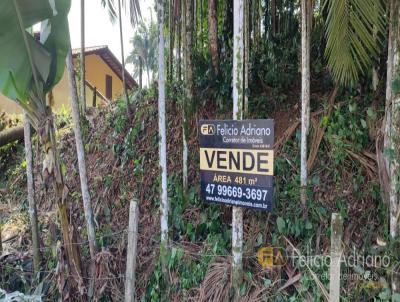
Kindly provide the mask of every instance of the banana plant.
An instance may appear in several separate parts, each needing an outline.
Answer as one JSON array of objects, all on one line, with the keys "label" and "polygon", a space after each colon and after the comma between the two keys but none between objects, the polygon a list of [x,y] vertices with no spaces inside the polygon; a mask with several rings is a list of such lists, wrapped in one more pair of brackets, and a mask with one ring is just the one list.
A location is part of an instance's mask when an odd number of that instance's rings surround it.
[{"label": "banana plant", "polygon": [[[71,0],[0,0],[0,92],[20,105],[27,114],[31,124],[38,134],[44,154],[43,167],[43,177],[46,187],[50,182],[53,183],[58,207],[66,253],[69,264],[73,272],[80,277],[81,265],[77,245],[71,244],[73,240],[70,230],[68,210],[66,202],[67,189],[65,185],[60,163],[60,159],[57,151],[53,115],[51,107],[47,105],[46,96],[63,76],[66,56],[70,46],[70,41],[67,16],[71,5]],[[32,26],[41,22],[40,40],[36,40],[29,31]]]}]

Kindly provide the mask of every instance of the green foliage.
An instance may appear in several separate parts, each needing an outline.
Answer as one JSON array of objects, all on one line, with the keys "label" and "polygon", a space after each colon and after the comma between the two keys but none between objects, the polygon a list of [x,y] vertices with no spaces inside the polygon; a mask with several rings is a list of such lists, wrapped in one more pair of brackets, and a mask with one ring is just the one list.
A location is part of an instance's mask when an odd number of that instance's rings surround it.
[{"label": "green foliage", "polygon": [[[161,269],[161,263],[157,262],[149,282],[146,286],[146,294],[143,298],[144,301],[167,301],[169,297],[175,293],[185,297],[186,293],[193,288],[199,287],[204,278],[209,263],[215,256],[229,253],[230,238],[231,234],[229,228],[225,227],[221,220],[221,216],[220,207],[216,205],[207,205],[200,201],[198,193],[198,188],[194,187],[190,188],[187,198],[184,198],[181,183],[181,178],[177,175],[172,175],[168,181],[168,194],[171,205],[170,223],[171,227],[171,239],[174,243],[181,240],[190,241],[194,244],[202,243],[202,250],[193,254],[186,253],[178,246],[172,246],[168,253],[167,257],[168,268],[172,275],[176,276],[180,282],[166,285]],[[187,214],[198,207],[201,208],[201,216],[195,219]],[[153,185],[157,187],[158,182]]]},{"label": "green foliage", "polygon": [[374,60],[378,55],[383,44],[382,39],[385,29],[385,8],[381,1],[367,0],[325,0],[324,6],[327,10],[326,27],[326,49],[325,53],[328,66],[335,80],[342,85],[353,85],[357,83],[360,74],[362,74],[371,67]]},{"label": "green foliage", "polygon": [[251,52],[251,62],[252,70],[250,84],[254,83],[250,87],[250,91],[256,91],[261,87],[272,87],[280,90],[287,89],[292,86],[298,74],[298,56],[300,44],[300,35],[297,31],[293,33],[280,34],[267,43],[262,44],[262,50]]},{"label": "green foliage", "polygon": [[68,125],[71,125],[72,123],[71,108],[67,107],[66,108],[63,104],[62,106],[57,112],[57,116],[56,121],[57,129],[63,128]]},{"label": "green foliage", "polygon": [[326,122],[327,125],[326,136],[332,147],[331,158],[339,165],[348,155],[347,150],[351,150],[357,152],[364,150],[370,142],[368,134],[368,128],[365,119],[365,115],[358,108],[360,105],[351,101],[348,105],[338,106],[332,114],[331,120]]},{"label": "green foliage", "polygon": [[200,50],[196,50],[193,57],[194,72],[195,94],[196,94],[195,99],[197,103],[190,102],[190,105],[194,106],[194,108],[199,105],[205,105],[207,100],[212,100],[218,107],[222,111],[230,110],[231,105],[232,83],[231,76],[232,78],[232,50],[228,48],[220,55],[220,70],[218,75],[215,74],[210,63],[210,57],[208,52],[205,53]]},{"label": "green foliage", "polygon": [[[157,59],[158,47],[158,35],[157,26],[155,22],[148,24],[140,22],[133,37],[131,38],[130,42],[132,43],[133,49],[125,62],[133,64],[134,68],[134,78],[138,77],[139,72],[146,72],[149,84],[151,82],[150,75],[154,76],[158,69]],[[140,70],[140,66],[142,66],[142,70]]]}]

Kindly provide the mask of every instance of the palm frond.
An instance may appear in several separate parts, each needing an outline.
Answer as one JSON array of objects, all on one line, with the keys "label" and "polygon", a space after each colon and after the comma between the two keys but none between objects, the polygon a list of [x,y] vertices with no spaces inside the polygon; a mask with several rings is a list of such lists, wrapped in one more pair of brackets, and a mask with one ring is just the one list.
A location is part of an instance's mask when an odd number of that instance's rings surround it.
[{"label": "palm frond", "polygon": [[130,17],[130,21],[132,25],[132,26],[136,26],[141,20],[141,11],[140,7],[139,0],[122,0],[122,2],[124,6],[126,11],[129,15]]},{"label": "palm frond", "polygon": [[103,8],[106,8],[108,12],[110,21],[113,24],[115,24],[118,18],[118,16],[115,7],[114,0],[101,0],[101,6],[102,4]]},{"label": "palm frond", "polygon": [[325,53],[327,60],[328,67],[335,81],[342,85],[353,85],[358,81],[360,74],[371,68],[374,59],[378,56],[383,44],[382,40],[385,29],[385,9],[380,0],[327,0],[326,3],[328,11],[326,22],[326,37],[327,41]]},{"label": "palm frond", "polygon": [[114,24],[118,19],[118,14],[117,14],[115,1],[122,1],[121,3],[123,8],[125,12],[129,15],[132,26],[136,26],[141,20],[141,12],[140,7],[139,0],[101,0],[101,5],[105,8],[106,8],[109,14],[110,21]]}]

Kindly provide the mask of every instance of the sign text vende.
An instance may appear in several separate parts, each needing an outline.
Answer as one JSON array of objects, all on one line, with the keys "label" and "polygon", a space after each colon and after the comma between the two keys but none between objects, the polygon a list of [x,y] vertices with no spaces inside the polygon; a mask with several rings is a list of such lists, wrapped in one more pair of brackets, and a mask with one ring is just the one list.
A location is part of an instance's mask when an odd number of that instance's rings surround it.
[{"label": "sign text vende", "polygon": [[200,148],[200,169],[203,170],[227,172],[232,172],[250,174],[273,175],[273,150],[267,150],[235,149],[209,148]]}]

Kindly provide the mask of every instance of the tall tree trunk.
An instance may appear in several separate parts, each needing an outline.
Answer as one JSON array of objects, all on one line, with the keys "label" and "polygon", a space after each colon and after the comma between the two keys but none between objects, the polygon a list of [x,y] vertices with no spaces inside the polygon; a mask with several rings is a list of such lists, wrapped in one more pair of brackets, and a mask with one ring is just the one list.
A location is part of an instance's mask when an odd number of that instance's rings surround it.
[{"label": "tall tree trunk", "polygon": [[204,44],[203,43],[203,0],[200,0],[200,13],[199,20],[200,20],[199,24],[200,44],[202,48]]},{"label": "tall tree trunk", "polygon": [[171,82],[173,78],[173,60],[174,40],[174,26],[175,26],[174,22],[173,13],[174,2],[173,0],[169,0],[169,57],[168,64],[169,62],[168,71],[168,78],[169,82]]},{"label": "tall tree trunk", "polygon": [[[233,0],[233,14],[234,18],[233,27],[233,120],[241,120],[243,117],[243,112],[244,90],[243,86],[244,80],[243,72],[244,52],[244,0]],[[243,246],[243,210],[239,207],[233,207],[232,218],[232,252],[233,256],[232,263],[232,284],[235,291],[235,295],[238,297],[242,280],[243,266],[242,262]]]},{"label": "tall tree trunk", "polygon": [[118,0],[118,9],[119,23],[120,39],[121,53],[122,73],[123,89],[125,102],[127,113],[129,119],[131,115],[131,111],[127,89],[125,77],[125,64],[124,49],[123,36],[122,19],[121,4],[121,0]]},{"label": "tall tree trunk", "polygon": [[[390,234],[392,238],[396,238],[399,234],[399,216],[400,212],[399,199],[399,193],[398,189],[400,182],[399,178],[400,168],[399,162],[400,156],[400,92],[393,90],[392,86],[393,82],[398,76],[398,72],[400,65],[399,43],[400,43],[399,31],[400,27],[400,6],[399,2],[395,0],[390,0],[390,7],[389,34],[387,76],[386,99],[384,125],[383,123],[384,137],[384,149],[390,149],[391,156],[385,159],[384,167],[379,167],[386,170],[386,173],[389,177],[389,188],[387,188],[389,200],[390,222]],[[400,277],[396,271],[392,276],[392,290],[394,294],[400,292]]]},{"label": "tall tree trunk", "polygon": [[139,86],[141,90],[142,88],[142,83],[143,67],[143,62],[141,57],[139,57]]},{"label": "tall tree trunk", "polygon": [[29,208],[29,214],[31,229],[33,252],[33,262],[34,272],[37,273],[40,269],[40,249],[38,227],[37,209],[35,200],[34,195],[33,167],[32,145],[31,142],[31,128],[29,120],[27,115],[24,111],[24,132],[25,154],[26,162],[27,184],[27,196]]},{"label": "tall tree trunk", "polygon": [[69,86],[71,98],[72,116],[74,124],[74,133],[75,137],[79,171],[81,187],[85,218],[87,226],[88,239],[91,258],[94,259],[96,251],[96,247],[95,230],[94,224],[92,207],[88,185],[87,174],[85,159],[85,153],[83,144],[81,131],[80,124],[78,104],[78,99],[75,80],[75,74],[73,66],[72,55],[71,50],[67,56],[67,66],[69,77]]},{"label": "tall tree trunk", "polygon": [[161,224],[161,240],[160,253],[164,275],[167,273],[167,261],[168,237],[168,223],[169,203],[167,193],[167,165],[166,142],[166,121],[165,98],[165,82],[164,45],[165,47],[164,38],[164,0],[158,0],[157,3],[158,25],[158,34],[159,38],[158,53],[158,75],[159,79],[158,88],[158,107],[159,137],[159,159],[161,178],[160,202]]},{"label": "tall tree trunk", "polygon": [[224,47],[225,45],[229,45],[230,38],[233,34],[233,1],[224,1],[224,18],[223,33],[224,31],[223,39],[223,43],[221,43],[221,47]]},{"label": "tall tree trunk", "polygon": [[81,106],[82,116],[84,116],[86,111],[86,86],[85,81],[86,83],[85,70],[85,0],[81,0],[81,43],[80,62],[81,60],[80,77],[81,81],[80,84],[81,102]]},{"label": "tall tree trunk", "polygon": [[177,51],[176,49],[177,55],[177,64],[176,68],[177,72],[177,80],[180,81],[182,80],[182,67],[181,50],[182,30],[182,24],[183,20],[181,6],[182,8],[182,2],[185,0],[178,0],[179,2],[177,15],[179,16],[179,20],[177,22]]},{"label": "tall tree trunk", "polygon": [[197,41],[197,0],[193,0],[192,3],[192,11],[193,19],[192,17],[193,23],[193,29],[194,43],[198,42]]},{"label": "tall tree trunk", "polygon": [[[379,81],[379,76],[377,68],[377,63],[376,65],[374,61],[374,63],[372,67],[372,88],[374,93],[376,92],[378,87]],[[374,24],[372,31],[373,29],[373,35],[376,42],[377,34],[377,29],[375,25]],[[375,10],[375,6],[374,4],[374,8]]]},{"label": "tall tree trunk", "polygon": [[189,154],[188,145],[188,122],[187,124],[188,116],[188,106],[189,102],[193,102],[194,93],[193,89],[193,63],[192,59],[193,47],[193,4],[192,0],[186,0],[186,39],[185,44],[186,56],[186,67],[185,65],[186,74],[185,97],[183,103],[183,190],[185,197],[188,189],[188,152]]},{"label": "tall tree trunk", "polygon": [[211,56],[212,64],[215,74],[219,74],[219,61],[218,38],[218,31],[217,8],[217,0],[208,0],[208,13],[209,33],[208,31],[209,37],[210,52]]},{"label": "tall tree trunk", "polygon": [[252,24],[253,30],[253,41],[254,49],[258,51],[259,47],[260,39],[260,20],[261,20],[259,4],[259,0],[253,0],[252,5],[253,3],[253,17],[252,21],[253,25]]},{"label": "tall tree trunk", "polygon": [[186,73],[187,63],[186,57],[187,55],[187,51],[186,34],[187,30],[186,11],[186,1],[188,0],[181,0],[182,6],[182,11],[181,15],[182,19],[182,33],[181,31],[182,37],[182,57],[183,65],[182,63],[183,69],[183,74],[182,72],[183,80],[186,84],[187,71]]},{"label": "tall tree trunk", "polygon": [[[91,258],[90,271],[90,276],[93,277],[95,273],[94,271],[95,267],[93,262],[95,257],[96,249],[95,229],[94,225],[92,208],[87,180],[87,176],[85,158],[84,149],[80,125],[78,96],[76,87],[75,74],[71,49],[67,55],[66,62],[69,78],[69,87],[71,98],[72,116],[74,124],[74,133],[78,160],[78,164],[80,179],[82,196],[85,218],[87,226],[87,230],[89,246],[89,250]],[[93,295],[94,283],[94,278],[89,279],[88,296],[90,300]]]},{"label": "tall tree trunk", "polygon": [[[390,3],[390,18],[389,23],[388,54],[387,73],[386,94],[385,116],[383,128],[384,138],[384,147],[382,151],[383,153],[385,149],[392,149],[391,141],[392,115],[392,95],[393,97],[392,84],[396,69],[395,60],[397,49],[396,29],[394,24],[397,15],[396,11],[397,1],[391,0]],[[390,178],[391,163],[392,159],[385,157],[385,166],[384,168],[389,178],[389,184],[388,193],[390,212],[390,234],[393,238],[397,236],[397,221],[396,217],[397,211],[397,195],[392,193],[391,186],[391,176]]]},{"label": "tall tree trunk", "polygon": [[309,129],[310,101],[310,56],[311,24],[311,0],[301,0],[301,11],[302,15],[301,24],[301,49],[302,67],[301,71],[302,75],[301,104],[302,102],[301,117],[301,156],[300,195],[301,203],[304,211],[306,210],[307,192],[307,179],[308,175],[307,162],[307,138]]},{"label": "tall tree trunk", "polygon": [[146,67],[146,71],[148,80],[148,86],[149,88],[151,83],[150,72],[149,67]]},{"label": "tall tree trunk", "polygon": [[249,62],[250,56],[249,58],[250,50],[250,3],[249,1],[245,1],[244,6],[244,11],[245,9],[244,16],[244,115],[246,119],[248,116],[248,95],[249,73]]},{"label": "tall tree trunk", "polygon": [[271,21],[272,35],[274,38],[277,32],[277,17],[276,0],[271,0]]}]

